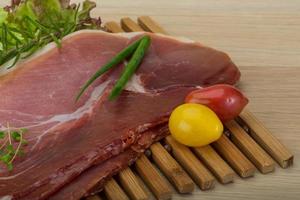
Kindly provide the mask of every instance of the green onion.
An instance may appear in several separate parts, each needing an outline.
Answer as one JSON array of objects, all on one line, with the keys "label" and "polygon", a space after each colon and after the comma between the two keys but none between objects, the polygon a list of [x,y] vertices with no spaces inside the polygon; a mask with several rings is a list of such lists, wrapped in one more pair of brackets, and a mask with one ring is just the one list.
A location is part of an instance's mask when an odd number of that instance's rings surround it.
[{"label": "green onion", "polygon": [[[147,41],[149,40],[148,44],[150,41],[150,37],[149,36],[145,36],[130,45],[124,49],[114,57],[107,63],[98,70],[85,84],[81,89],[76,98],[76,103],[85,91],[95,80],[106,72],[110,69],[114,67],[123,61],[129,56],[133,54],[135,50],[139,49],[140,45],[140,43],[146,39],[144,38],[149,38]],[[137,66],[139,63],[135,62],[129,66],[130,62],[126,68],[132,68],[131,66],[135,63],[137,63]],[[139,54],[139,55],[143,56],[145,51],[143,51],[143,55]],[[133,68],[135,69],[138,67],[136,66]],[[126,69],[125,71],[127,73],[128,73]],[[143,57],[139,58],[141,60],[142,58]],[[137,60],[137,58],[133,59],[136,60]],[[134,69],[133,73],[135,71]]]},{"label": "green onion", "polygon": [[114,100],[115,98],[119,96],[125,86],[129,80],[135,72],[139,66],[147,50],[150,45],[151,39],[149,36],[144,36],[141,40],[136,50],[131,58],[129,62],[126,66],[120,78],[115,85],[109,97],[110,100]]}]

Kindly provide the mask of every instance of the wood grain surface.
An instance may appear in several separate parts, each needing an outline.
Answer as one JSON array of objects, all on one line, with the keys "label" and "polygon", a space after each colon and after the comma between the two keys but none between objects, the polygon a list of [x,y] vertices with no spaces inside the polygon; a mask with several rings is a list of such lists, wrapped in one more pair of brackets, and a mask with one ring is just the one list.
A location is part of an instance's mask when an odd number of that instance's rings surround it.
[{"label": "wood grain surface", "polygon": [[[300,193],[300,132],[300,12],[300,0],[253,0],[249,1],[233,0],[150,0],[97,0],[98,7],[93,14],[102,16],[103,21],[118,20],[122,17],[128,16],[132,18],[143,15],[150,15],[157,21],[172,35],[184,36],[199,41],[204,44],[227,52],[239,67],[242,73],[242,78],[240,86],[250,99],[249,109],[266,125],[278,139],[288,146],[295,156],[295,161],[293,167],[286,169],[282,169],[277,166],[275,171],[266,175],[256,173],[254,178],[243,180],[237,177],[234,183],[226,185],[216,184],[215,189],[210,191],[201,191],[197,188],[192,195],[174,195],[172,199],[229,199],[238,200],[243,198],[256,200],[261,199],[267,200],[282,199],[299,199]],[[0,0],[0,6],[7,4],[8,0]]]}]

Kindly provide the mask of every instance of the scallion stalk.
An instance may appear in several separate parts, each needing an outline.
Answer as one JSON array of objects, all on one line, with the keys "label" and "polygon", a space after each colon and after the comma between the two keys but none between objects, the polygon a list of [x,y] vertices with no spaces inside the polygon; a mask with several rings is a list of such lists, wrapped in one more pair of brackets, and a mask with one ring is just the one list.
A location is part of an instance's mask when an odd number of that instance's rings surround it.
[{"label": "scallion stalk", "polygon": [[109,97],[110,100],[113,100],[117,98],[120,94],[126,85],[129,80],[133,75],[139,66],[143,59],[145,54],[149,47],[151,42],[151,38],[148,36],[143,36],[136,50],[130,60],[128,64],[126,65],[124,70],[120,78],[115,85]]},{"label": "scallion stalk", "polygon": [[[128,57],[138,50],[143,40],[145,44],[145,38],[150,38],[149,36],[145,36],[140,39],[136,41],[124,49],[120,52],[107,63],[98,70],[84,85],[76,97],[76,101],[80,100],[79,99],[88,87],[99,77],[109,70],[117,65],[123,61]],[[133,62],[131,65],[130,62],[129,62],[126,68],[128,68],[129,63],[130,64],[129,68],[132,68]],[[124,72],[128,73],[126,69]],[[133,60],[137,60],[136,58]],[[142,46],[145,47],[145,45]],[[134,69],[133,73],[135,71]],[[146,39],[149,40],[151,39]],[[142,57],[144,54],[143,52],[143,54]],[[135,68],[137,67],[136,65]]]}]

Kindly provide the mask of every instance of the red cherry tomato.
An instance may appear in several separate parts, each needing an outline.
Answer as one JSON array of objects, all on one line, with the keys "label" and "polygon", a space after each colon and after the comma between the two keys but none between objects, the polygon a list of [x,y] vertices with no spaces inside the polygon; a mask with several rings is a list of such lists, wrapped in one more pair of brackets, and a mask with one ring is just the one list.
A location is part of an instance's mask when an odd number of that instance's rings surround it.
[{"label": "red cherry tomato", "polygon": [[233,119],[239,115],[248,102],[248,99],[236,88],[230,85],[221,84],[216,85],[196,90],[188,94],[185,100],[186,103],[197,103],[202,104],[207,106],[215,112],[221,120],[221,121],[225,122]]}]

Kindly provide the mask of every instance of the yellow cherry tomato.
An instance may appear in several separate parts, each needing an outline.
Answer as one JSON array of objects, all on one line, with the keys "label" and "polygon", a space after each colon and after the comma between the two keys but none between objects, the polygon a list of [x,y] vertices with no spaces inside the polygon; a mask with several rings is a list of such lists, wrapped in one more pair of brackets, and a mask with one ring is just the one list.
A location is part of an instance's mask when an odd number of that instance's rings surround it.
[{"label": "yellow cherry tomato", "polygon": [[214,112],[209,108],[200,104],[188,103],[179,106],[173,111],[170,117],[169,122],[169,129],[173,137],[179,142],[188,146],[203,146],[211,143],[217,140],[222,135],[223,131],[223,124]]}]

